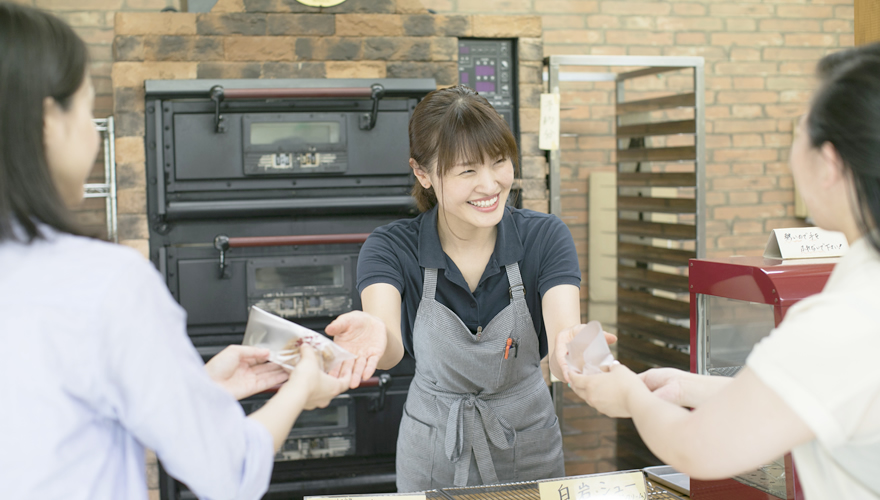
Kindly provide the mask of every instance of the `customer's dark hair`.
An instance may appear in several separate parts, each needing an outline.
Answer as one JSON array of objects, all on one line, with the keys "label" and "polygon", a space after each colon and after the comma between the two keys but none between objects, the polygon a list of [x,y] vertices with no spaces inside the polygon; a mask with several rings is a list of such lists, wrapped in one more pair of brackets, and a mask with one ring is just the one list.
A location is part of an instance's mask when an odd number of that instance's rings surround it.
[{"label": "customer's dark hair", "polygon": [[64,109],[68,109],[74,93],[79,89],[85,78],[88,60],[86,45],[66,23],[51,15],[36,9],[0,1],[0,241],[19,238],[13,230],[16,221],[23,231],[27,242],[42,237],[37,224],[41,222],[64,232],[80,234],[52,179],[46,159],[44,140],[44,98],[51,97]]},{"label": "customer's dark hair", "polygon": [[846,64],[861,57],[880,57],[880,42],[849,48],[834,52],[823,57],[818,63],[816,69],[816,74],[820,79],[825,80],[833,76],[836,71],[841,68],[846,66]]},{"label": "customer's dark hair", "polygon": [[815,148],[819,148],[827,142],[832,144],[838,152],[852,180],[856,196],[854,211],[860,228],[873,247],[880,251],[880,235],[877,231],[880,220],[880,47],[874,46],[875,52],[866,51],[839,64],[827,78],[814,98],[807,120],[807,129],[811,144]]},{"label": "customer's dark hair", "polygon": [[[430,92],[417,106],[409,122],[410,157],[416,161],[422,169],[429,172],[436,161],[437,176],[441,177],[458,162],[477,163],[503,158],[510,159],[516,169],[518,165],[518,152],[515,139],[506,122],[485,98],[466,86],[459,85]],[[414,185],[412,194],[420,211],[428,211],[438,203],[433,188],[426,189],[417,181]]]}]

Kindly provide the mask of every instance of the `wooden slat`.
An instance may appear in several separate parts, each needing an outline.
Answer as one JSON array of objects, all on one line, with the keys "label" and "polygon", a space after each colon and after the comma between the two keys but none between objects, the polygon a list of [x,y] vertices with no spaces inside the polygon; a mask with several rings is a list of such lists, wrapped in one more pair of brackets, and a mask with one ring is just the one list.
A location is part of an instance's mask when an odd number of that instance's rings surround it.
[{"label": "wooden slat", "polygon": [[640,197],[633,197],[619,196],[617,209],[620,211],[631,211],[661,213],[691,214],[696,213],[696,200],[689,198],[662,198]]},{"label": "wooden slat", "polygon": [[675,293],[687,293],[689,290],[688,276],[670,274],[652,271],[646,269],[628,266],[619,265],[617,269],[618,281],[631,286],[658,289],[668,291]]},{"label": "wooden slat", "polygon": [[689,259],[696,258],[696,252],[685,250],[671,249],[622,242],[618,244],[618,258],[634,260],[640,262],[655,263],[683,267],[688,265]]},{"label": "wooden slat", "polygon": [[630,312],[619,311],[616,325],[619,332],[626,334],[633,333],[649,338],[658,340],[671,345],[689,345],[690,341],[690,332],[689,328],[655,320],[651,318]]},{"label": "wooden slat", "polygon": [[617,187],[691,187],[696,185],[696,173],[617,173]]},{"label": "wooden slat", "polygon": [[689,355],[680,351],[657,345],[649,341],[626,336],[620,336],[618,350],[621,357],[626,353],[630,353],[629,357],[639,359],[648,364],[656,366],[673,367],[687,370],[689,366]]},{"label": "wooden slat", "polygon": [[691,240],[696,239],[696,226],[692,225],[679,224],[656,223],[624,219],[618,219],[618,234],[622,234],[646,237],[650,237],[674,240]]},{"label": "wooden slat", "polygon": [[647,314],[656,314],[678,319],[689,319],[690,311],[689,303],[671,299],[655,296],[651,294],[627,289],[622,287],[618,287],[618,302],[619,308],[625,308],[643,312]]},{"label": "wooden slat", "polygon": [[669,66],[667,67],[651,67],[627,72],[617,75],[617,81],[621,81],[633,78],[652,75],[672,71],[684,69],[691,69],[691,67],[679,67]]},{"label": "wooden slat", "polygon": [[655,161],[659,162],[666,161],[683,161],[696,159],[696,146],[682,146],[680,147],[652,148],[617,149],[617,162],[648,161]]},{"label": "wooden slat", "polygon": [[695,133],[696,127],[695,120],[691,119],[690,120],[650,123],[626,125],[627,126],[618,126],[616,133],[618,138],[627,137],[641,137],[663,135],[686,134],[691,134]]},{"label": "wooden slat", "polygon": [[683,107],[691,107],[695,106],[695,93],[687,93],[670,96],[629,102],[618,103],[616,107],[616,114],[621,115],[629,113],[646,112]]}]

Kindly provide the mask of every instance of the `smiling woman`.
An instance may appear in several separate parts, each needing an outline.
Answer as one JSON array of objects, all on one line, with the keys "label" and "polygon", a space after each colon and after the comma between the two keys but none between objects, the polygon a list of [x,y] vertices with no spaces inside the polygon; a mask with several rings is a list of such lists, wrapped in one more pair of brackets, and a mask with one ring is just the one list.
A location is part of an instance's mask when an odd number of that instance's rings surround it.
[{"label": "smiling woman", "polygon": [[[540,369],[540,359],[570,336],[568,328],[580,322],[579,297],[580,271],[571,233],[557,217],[507,206],[518,155],[515,139],[503,119],[484,98],[465,86],[432,91],[416,108],[409,123],[410,165],[417,179],[412,192],[422,213],[414,219],[398,221],[377,229],[364,244],[358,259],[358,285],[364,309],[341,316],[324,330],[359,358],[353,367],[352,388],[377,367],[387,369],[398,363],[405,351],[416,359],[416,374],[409,391],[397,444],[397,485],[400,492],[428,490],[432,488],[542,479],[564,475],[561,433],[551,399]],[[553,355],[550,368],[560,377],[558,359]]]}]

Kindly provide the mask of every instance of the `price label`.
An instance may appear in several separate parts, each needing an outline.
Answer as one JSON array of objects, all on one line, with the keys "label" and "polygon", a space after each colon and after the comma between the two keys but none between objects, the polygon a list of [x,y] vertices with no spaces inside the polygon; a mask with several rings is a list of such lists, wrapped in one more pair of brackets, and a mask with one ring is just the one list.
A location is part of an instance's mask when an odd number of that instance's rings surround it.
[{"label": "price label", "polygon": [[345,495],[323,496],[308,496],[304,497],[304,500],[426,500],[426,495],[423,493],[419,494],[415,493],[409,494],[397,494],[375,495]]},{"label": "price label", "polygon": [[559,150],[560,120],[560,95],[552,93],[545,93],[540,95],[540,113],[539,136],[539,149],[548,150]]},{"label": "price label", "polygon": [[816,227],[796,228],[773,229],[764,253],[764,257],[780,259],[798,259],[842,256],[848,249],[848,243],[843,233],[825,230]]},{"label": "price label", "polygon": [[593,500],[597,499],[608,500],[647,500],[647,488],[644,475],[640,470],[605,474],[599,474],[539,482],[540,500]]}]

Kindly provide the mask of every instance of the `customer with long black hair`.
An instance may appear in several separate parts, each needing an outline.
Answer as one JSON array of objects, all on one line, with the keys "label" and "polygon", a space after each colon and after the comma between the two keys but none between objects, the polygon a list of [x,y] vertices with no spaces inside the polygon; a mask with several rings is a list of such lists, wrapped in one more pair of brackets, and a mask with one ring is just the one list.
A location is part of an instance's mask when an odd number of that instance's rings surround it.
[{"label": "customer with long black hair", "polygon": [[[4,354],[0,369],[0,492],[3,499],[146,499],[145,446],[155,451],[166,470],[202,498],[260,498],[268,487],[274,456],[301,410],[325,405],[348,384],[321,372],[313,351],[304,345],[303,360],[289,376],[280,368],[265,364],[269,351],[239,346],[222,351],[205,366],[186,335],[185,312],[174,302],[161,278],[149,262],[133,250],[82,236],[69,211],[83,197],[83,184],[99,150],[99,138],[92,119],[94,92],[87,71],[88,56],[84,43],[63,21],[36,9],[0,2],[0,344]],[[236,400],[284,381],[279,390],[261,409],[247,417]]]},{"label": "customer with long black hair", "polygon": [[622,365],[615,365],[609,372],[593,375],[567,374],[576,393],[605,415],[632,418],[649,448],[663,461],[699,479],[723,478],[757,468],[791,450],[807,500],[880,498],[880,371],[877,367],[880,343],[880,231],[880,44],[828,57],[819,64],[821,83],[808,112],[799,123],[789,159],[794,180],[817,226],[843,233],[851,245],[846,255],[838,262],[822,292],[801,301],[789,310],[783,322],[754,348],[742,370],[733,379],[698,375],[667,368],[650,370],[638,376]]}]

